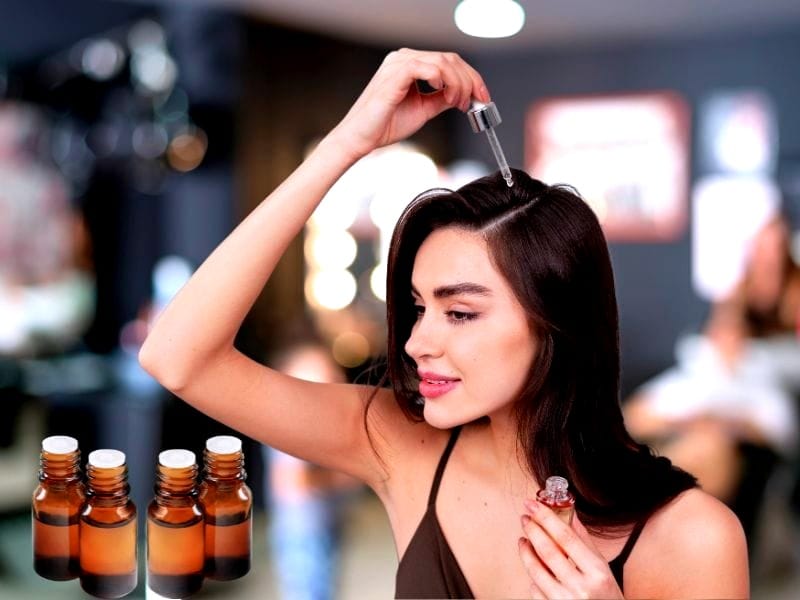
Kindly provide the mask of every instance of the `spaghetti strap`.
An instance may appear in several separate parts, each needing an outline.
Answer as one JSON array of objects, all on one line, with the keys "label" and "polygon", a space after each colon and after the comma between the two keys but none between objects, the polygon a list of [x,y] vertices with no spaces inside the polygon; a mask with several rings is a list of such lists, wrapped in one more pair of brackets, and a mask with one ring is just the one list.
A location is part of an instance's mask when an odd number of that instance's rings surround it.
[{"label": "spaghetti strap", "polygon": [[437,467],[431,489],[428,502],[429,507],[435,503],[442,476],[450,455],[456,442],[461,430],[461,425],[452,430],[450,438]]},{"label": "spaghetti strap", "polygon": [[427,509],[399,562],[396,578],[395,598],[457,598],[468,599],[475,598],[443,531],[437,517],[435,505],[442,477],[447,463],[462,427],[456,427],[451,430],[449,440],[440,458],[433,480]]},{"label": "spaghetti strap", "polygon": [[615,560],[619,560],[623,565],[627,560],[647,521],[643,519],[637,523],[632,530],[630,535],[623,548]]},{"label": "spaghetti strap", "polygon": [[608,563],[611,571],[620,588],[623,589],[623,576],[624,566],[648,519],[643,519],[635,524],[625,544],[619,554],[613,560]]}]

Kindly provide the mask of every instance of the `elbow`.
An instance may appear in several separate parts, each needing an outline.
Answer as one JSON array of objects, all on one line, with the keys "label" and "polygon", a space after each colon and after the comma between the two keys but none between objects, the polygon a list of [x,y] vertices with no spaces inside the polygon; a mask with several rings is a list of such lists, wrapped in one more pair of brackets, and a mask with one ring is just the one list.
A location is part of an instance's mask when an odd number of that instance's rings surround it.
[{"label": "elbow", "polygon": [[149,336],[140,349],[138,355],[138,361],[141,367],[162,386],[176,395],[180,395],[180,391],[184,389],[189,377],[184,374],[185,369],[181,368],[170,356],[175,354],[159,349]]}]

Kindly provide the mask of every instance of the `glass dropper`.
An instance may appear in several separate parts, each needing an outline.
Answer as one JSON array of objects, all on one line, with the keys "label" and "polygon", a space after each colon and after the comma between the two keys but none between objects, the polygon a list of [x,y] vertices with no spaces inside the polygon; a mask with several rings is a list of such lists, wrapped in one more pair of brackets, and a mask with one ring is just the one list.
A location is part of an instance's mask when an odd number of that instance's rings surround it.
[{"label": "glass dropper", "polygon": [[473,130],[476,133],[483,131],[486,133],[489,143],[502,175],[509,187],[513,186],[513,182],[512,175],[494,128],[502,122],[502,120],[494,102],[490,102],[485,104],[474,100],[473,101],[467,115]]}]

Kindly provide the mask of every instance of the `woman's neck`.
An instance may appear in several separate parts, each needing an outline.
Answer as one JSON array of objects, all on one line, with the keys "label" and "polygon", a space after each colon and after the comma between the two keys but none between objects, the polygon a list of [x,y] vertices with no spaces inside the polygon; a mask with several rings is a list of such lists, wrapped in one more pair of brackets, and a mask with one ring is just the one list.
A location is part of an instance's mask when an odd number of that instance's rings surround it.
[{"label": "woman's neck", "polygon": [[475,433],[479,440],[481,461],[487,470],[496,474],[503,479],[503,487],[509,490],[514,496],[534,493],[539,489],[535,479],[531,474],[527,459],[523,450],[518,443],[516,419],[509,409],[492,415],[487,418],[487,422],[475,428]]}]

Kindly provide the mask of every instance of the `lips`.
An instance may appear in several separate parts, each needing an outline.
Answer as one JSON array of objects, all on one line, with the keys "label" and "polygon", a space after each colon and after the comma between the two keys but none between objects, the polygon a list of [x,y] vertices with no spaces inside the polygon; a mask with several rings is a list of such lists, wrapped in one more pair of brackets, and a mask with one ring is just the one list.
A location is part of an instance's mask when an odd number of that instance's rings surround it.
[{"label": "lips", "polygon": [[430,399],[439,397],[449,392],[457,386],[460,380],[457,378],[446,376],[431,372],[419,371],[418,374],[420,378],[419,391],[422,396]]}]

